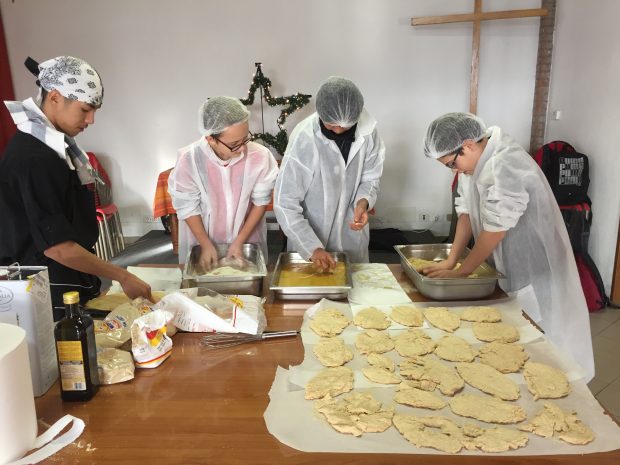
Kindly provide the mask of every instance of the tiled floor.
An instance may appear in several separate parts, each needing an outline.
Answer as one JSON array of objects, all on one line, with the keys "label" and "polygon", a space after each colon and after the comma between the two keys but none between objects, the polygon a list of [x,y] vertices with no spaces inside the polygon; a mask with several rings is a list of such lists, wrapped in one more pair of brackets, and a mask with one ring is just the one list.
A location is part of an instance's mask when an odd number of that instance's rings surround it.
[{"label": "tiled floor", "polygon": [[611,414],[620,420],[620,309],[608,308],[590,314],[590,322],[595,361],[595,377],[589,384],[591,391],[599,401]]}]

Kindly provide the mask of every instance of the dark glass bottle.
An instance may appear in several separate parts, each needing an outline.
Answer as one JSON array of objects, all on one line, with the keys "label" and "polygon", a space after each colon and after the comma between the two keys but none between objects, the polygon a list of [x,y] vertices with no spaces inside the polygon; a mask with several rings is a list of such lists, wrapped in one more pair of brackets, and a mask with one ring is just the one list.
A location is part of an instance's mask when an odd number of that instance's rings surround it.
[{"label": "dark glass bottle", "polygon": [[82,314],[79,305],[79,293],[74,291],[63,294],[63,301],[65,305],[65,317],[56,324],[54,332],[61,387],[61,398],[66,401],[88,401],[94,396],[98,389],[99,382],[94,327],[93,319],[89,316]]}]

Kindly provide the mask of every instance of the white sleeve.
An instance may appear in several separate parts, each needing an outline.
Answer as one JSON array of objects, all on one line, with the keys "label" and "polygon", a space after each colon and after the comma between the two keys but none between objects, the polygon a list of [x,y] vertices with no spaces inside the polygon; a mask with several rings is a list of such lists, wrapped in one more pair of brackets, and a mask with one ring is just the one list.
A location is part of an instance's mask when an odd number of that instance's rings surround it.
[{"label": "white sleeve", "polygon": [[255,205],[260,206],[267,205],[271,202],[272,194],[278,173],[278,168],[277,163],[270,151],[267,151],[267,155],[265,159],[256,183],[253,188],[251,196],[252,202]]},{"label": "white sleeve", "polygon": [[514,159],[503,157],[496,157],[492,161],[493,184],[489,186],[483,200],[480,213],[483,229],[491,232],[506,231],[514,227],[527,208],[529,200],[529,194],[526,189],[526,179],[530,174],[517,163],[513,164]]},{"label": "white sleeve", "polygon": [[459,173],[458,178],[457,195],[455,198],[455,208],[457,217],[463,214],[471,214],[467,205],[467,193],[469,188],[469,184],[471,181],[470,177]]},{"label": "white sleeve", "polygon": [[304,259],[308,260],[316,248],[325,248],[311,226],[308,220],[304,217],[302,204],[313,177],[313,171],[311,167],[304,166],[293,154],[303,146],[307,150],[311,150],[312,141],[305,141],[305,144],[300,142],[298,137],[292,137],[287,148],[276,182],[274,200],[274,212],[280,226],[287,237],[293,244],[295,249]]},{"label": "white sleeve", "polygon": [[385,157],[385,146],[376,129],[372,133],[369,141],[368,152],[365,158],[360,184],[356,193],[354,205],[362,198],[366,198],[369,205],[368,210],[372,209],[375,204],[379,190],[380,180],[383,170],[383,165]]},{"label": "white sleeve", "polygon": [[197,175],[190,151],[184,153],[180,153],[174,169],[170,174],[168,182],[168,190],[170,195],[179,220],[184,220],[192,216],[198,215],[202,214],[200,206],[201,198],[201,192],[199,187],[196,182]]}]

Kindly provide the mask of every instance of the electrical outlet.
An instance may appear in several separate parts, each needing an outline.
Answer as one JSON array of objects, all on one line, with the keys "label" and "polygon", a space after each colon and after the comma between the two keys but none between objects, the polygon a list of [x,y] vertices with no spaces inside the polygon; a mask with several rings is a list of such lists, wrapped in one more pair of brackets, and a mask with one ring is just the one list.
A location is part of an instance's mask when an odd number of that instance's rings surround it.
[{"label": "electrical outlet", "polygon": [[434,215],[434,222],[438,222],[440,219],[440,215]]},{"label": "electrical outlet", "polygon": [[426,212],[423,212],[419,214],[419,220],[422,222],[428,222],[430,221],[431,215],[430,214]]},{"label": "electrical outlet", "polygon": [[144,219],[144,223],[156,223],[160,221],[159,218],[155,218],[152,216],[145,216]]}]

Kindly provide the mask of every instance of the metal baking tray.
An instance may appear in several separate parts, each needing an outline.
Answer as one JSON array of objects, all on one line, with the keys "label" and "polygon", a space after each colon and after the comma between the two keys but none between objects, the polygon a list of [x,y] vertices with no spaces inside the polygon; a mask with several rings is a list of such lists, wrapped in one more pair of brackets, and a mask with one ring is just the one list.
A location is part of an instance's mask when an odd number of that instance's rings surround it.
[{"label": "metal baking tray", "polygon": [[[261,249],[258,245],[247,243],[242,246],[243,257],[256,265],[257,269],[255,274],[244,276],[216,276],[202,275],[197,268],[197,263],[199,259],[201,250],[200,245],[194,246],[188,255],[183,274],[183,287],[192,287],[207,288],[222,294],[236,294],[262,296],[263,280],[267,273],[265,260]],[[218,254],[218,259],[225,257],[228,250],[229,244],[214,244]]]},{"label": "metal baking tray", "polygon": [[[399,245],[393,246],[401,259],[401,264],[405,272],[420,293],[429,298],[440,300],[449,300],[472,299],[487,297],[493,293],[498,279],[505,277],[486,262],[481,265],[483,272],[479,277],[471,278],[430,278],[421,274],[409,263],[408,259],[413,257],[433,261],[440,261],[446,259],[450,252],[452,244],[423,244],[421,245]],[[461,259],[469,255],[470,249],[466,248],[462,255]]]},{"label": "metal baking tray", "polygon": [[305,260],[297,253],[280,253],[273,273],[270,288],[274,293],[275,298],[283,300],[318,300],[322,298],[326,298],[336,300],[346,299],[348,295],[348,291],[352,288],[351,266],[346,253],[338,252],[331,252],[330,254],[336,261],[345,263],[345,285],[341,286],[277,286],[280,279],[280,274],[284,265],[291,263],[310,264],[311,262]]}]

